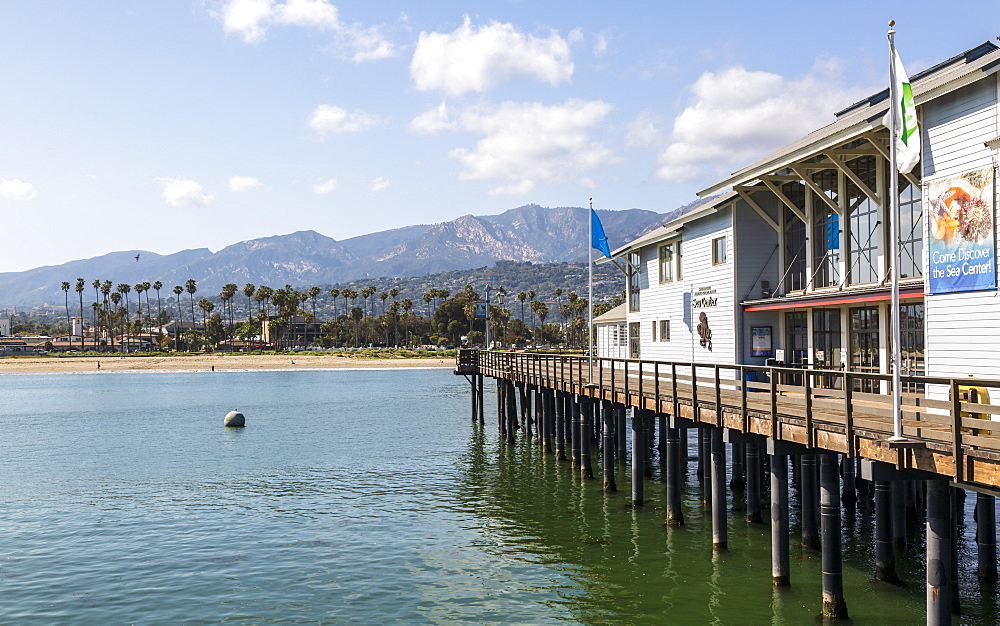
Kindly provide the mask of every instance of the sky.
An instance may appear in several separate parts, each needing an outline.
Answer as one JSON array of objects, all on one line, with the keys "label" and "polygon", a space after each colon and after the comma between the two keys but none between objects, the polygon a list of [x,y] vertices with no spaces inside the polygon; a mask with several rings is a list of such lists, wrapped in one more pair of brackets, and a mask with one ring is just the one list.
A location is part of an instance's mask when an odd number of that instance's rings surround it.
[{"label": "sky", "polygon": [[1000,35],[1000,4],[957,0],[947,3],[843,1],[835,4],[777,0],[768,3],[536,2],[530,0],[481,2],[341,2],[333,0],[37,0],[0,6],[0,272],[17,271],[136,248],[163,254],[204,246],[214,251],[242,240],[311,229],[338,240],[385,229],[450,220],[465,214],[491,215],[526,204],[577,206],[666,212],[694,200],[698,190],[833,119],[833,113],[887,85],[887,20],[896,19],[896,47],[911,74]]}]

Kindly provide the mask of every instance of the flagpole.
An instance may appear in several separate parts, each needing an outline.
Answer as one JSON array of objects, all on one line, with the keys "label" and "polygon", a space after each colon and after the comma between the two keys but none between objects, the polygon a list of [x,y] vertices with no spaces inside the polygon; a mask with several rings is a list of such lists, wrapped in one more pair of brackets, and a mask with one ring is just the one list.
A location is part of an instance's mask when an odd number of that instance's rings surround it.
[{"label": "flagpole", "polygon": [[594,329],[593,324],[593,216],[593,205],[592,198],[590,198],[589,206],[591,211],[588,214],[589,232],[588,259],[588,331],[587,335],[588,347],[588,384],[593,385],[593,352],[595,344],[593,334]]},{"label": "flagpole", "polygon": [[890,441],[904,441],[902,430],[901,374],[901,347],[899,283],[899,202],[897,160],[897,118],[902,116],[901,103],[902,94],[898,93],[895,66],[894,29],[895,20],[890,20],[888,33],[890,78],[890,154],[889,219],[891,226],[891,309],[890,313],[892,350],[891,355],[893,402],[893,423],[894,433]]}]

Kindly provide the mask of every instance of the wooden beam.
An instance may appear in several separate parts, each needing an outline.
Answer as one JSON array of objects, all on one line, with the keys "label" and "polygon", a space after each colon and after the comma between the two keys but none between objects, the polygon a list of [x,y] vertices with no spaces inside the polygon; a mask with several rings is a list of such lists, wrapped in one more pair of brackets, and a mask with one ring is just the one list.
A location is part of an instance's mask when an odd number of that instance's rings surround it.
[{"label": "wooden beam", "polygon": [[836,158],[831,160],[834,166],[841,171],[871,200],[881,207],[883,203],[879,196],[874,192],[842,161]]},{"label": "wooden beam", "polygon": [[802,171],[796,166],[792,165],[791,169],[798,174],[801,180],[834,211],[839,215],[842,216],[842,211],[836,202],[831,198],[813,181],[811,176]]},{"label": "wooden beam", "polygon": [[[890,161],[890,156],[887,147],[883,146],[881,139],[876,136],[873,132],[865,133],[864,137],[886,161]],[[915,187],[919,188],[920,184],[919,180],[910,171],[902,175]]]},{"label": "wooden beam", "polygon": [[808,223],[804,214],[783,192],[777,185],[767,180],[761,180],[775,196],[794,214],[805,223]]},{"label": "wooden beam", "polygon": [[780,234],[781,230],[777,223],[768,216],[766,212],[751,198],[749,194],[742,189],[736,187],[736,191],[740,197],[758,213],[763,220],[777,232]]}]

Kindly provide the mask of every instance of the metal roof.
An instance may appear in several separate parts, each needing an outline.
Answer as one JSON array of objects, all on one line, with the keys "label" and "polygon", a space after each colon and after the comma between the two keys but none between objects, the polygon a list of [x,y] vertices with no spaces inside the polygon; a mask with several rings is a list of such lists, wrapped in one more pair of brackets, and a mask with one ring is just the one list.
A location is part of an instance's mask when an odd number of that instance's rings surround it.
[{"label": "metal roof", "polygon": [[[794,162],[848,142],[866,132],[883,127],[882,120],[888,110],[888,88],[839,111],[834,122],[812,132],[731,175],[698,193],[700,197],[718,193],[726,188],[750,182]],[[977,78],[1000,70],[1000,47],[990,42],[986,42],[910,77],[915,103],[919,105],[963,86],[969,82],[968,77]]]},{"label": "metal roof", "polygon": [[624,303],[593,319],[593,324],[618,323],[625,322],[627,319],[627,314],[626,305]]},{"label": "metal roof", "polygon": [[629,251],[638,248],[679,235],[683,228],[684,224],[704,216],[716,210],[721,206],[735,199],[739,195],[732,191],[717,195],[718,196],[703,204],[698,205],[689,212],[679,216],[617,249],[612,252],[612,257],[616,257]]}]

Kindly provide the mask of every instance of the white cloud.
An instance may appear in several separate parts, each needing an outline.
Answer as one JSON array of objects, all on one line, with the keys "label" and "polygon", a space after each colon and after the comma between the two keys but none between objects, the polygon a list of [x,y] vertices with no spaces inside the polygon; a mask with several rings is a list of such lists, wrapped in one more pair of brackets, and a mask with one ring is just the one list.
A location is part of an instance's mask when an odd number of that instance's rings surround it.
[{"label": "white cloud", "polygon": [[208,203],[214,199],[214,195],[207,195],[203,193],[201,185],[194,181],[189,179],[179,179],[157,178],[156,180],[164,184],[162,193],[165,201],[172,206],[205,207]]},{"label": "white cloud", "polygon": [[334,178],[330,178],[322,181],[319,181],[312,186],[312,191],[317,194],[329,194],[336,190],[338,186],[338,181]]},{"label": "white cloud", "polygon": [[0,197],[13,200],[28,200],[34,197],[36,194],[33,184],[17,179],[5,179],[0,181]]},{"label": "white cloud", "polygon": [[381,119],[376,116],[360,111],[350,113],[339,107],[332,105],[319,105],[312,113],[307,123],[309,128],[321,134],[351,132],[358,132],[367,130],[382,123]]},{"label": "white cloud", "polygon": [[481,180],[502,181],[489,193],[518,195],[530,192],[540,183],[593,185],[587,174],[619,161],[604,145],[591,139],[590,132],[610,113],[611,105],[601,101],[570,100],[561,105],[547,106],[536,103],[506,103],[499,105],[483,105],[467,108],[452,116],[443,105],[423,114],[411,122],[411,130],[427,134],[447,130],[476,133],[483,136],[472,149],[458,148],[448,154],[465,166],[459,177],[463,180]]},{"label": "white cloud", "polygon": [[233,176],[229,180],[229,187],[232,192],[244,192],[253,190],[259,188],[261,184],[258,178],[252,177]]},{"label": "white cloud", "polygon": [[371,191],[375,192],[379,192],[383,191],[387,189],[391,186],[391,181],[385,178],[380,176],[371,181],[370,187]]},{"label": "white cloud", "polygon": [[494,22],[478,28],[472,27],[467,16],[464,23],[452,33],[421,33],[410,66],[410,75],[418,90],[440,90],[449,95],[457,95],[470,91],[482,92],[523,76],[531,77],[556,85],[570,80],[574,69],[570,56],[570,43],[555,32],[545,39],[517,31],[512,24]]},{"label": "white cloud", "polygon": [[863,96],[864,89],[842,87],[838,63],[831,60],[820,60],[810,73],[800,79],[789,79],[774,73],[747,70],[740,65],[717,72],[705,72],[690,88],[695,100],[675,120],[668,144],[660,155],[657,177],[674,182],[687,182],[710,175],[724,175],[832,121],[834,112]]},{"label": "white cloud", "polygon": [[355,24],[346,24],[340,21],[338,8],[327,0],[287,0],[280,2],[273,0],[227,0],[215,15],[221,19],[226,33],[238,33],[246,43],[258,43],[264,39],[271,26],[295,26],[330,31],[335,34],[336,49],[347,49],[346,57],[356,62],[376,60],[393,56],[396,52],[393,44],[384,38],[377,27],[365,27]]},{"label": "white cloud", "polygon": [[656,147],[662,147],[666,137],[661,128],[658,116],[652,110],[646,109],[641,111],[634,120],[627,125],[627,132],[625,138],[625,144],[629,147],[641,147],[645,148]]}]

